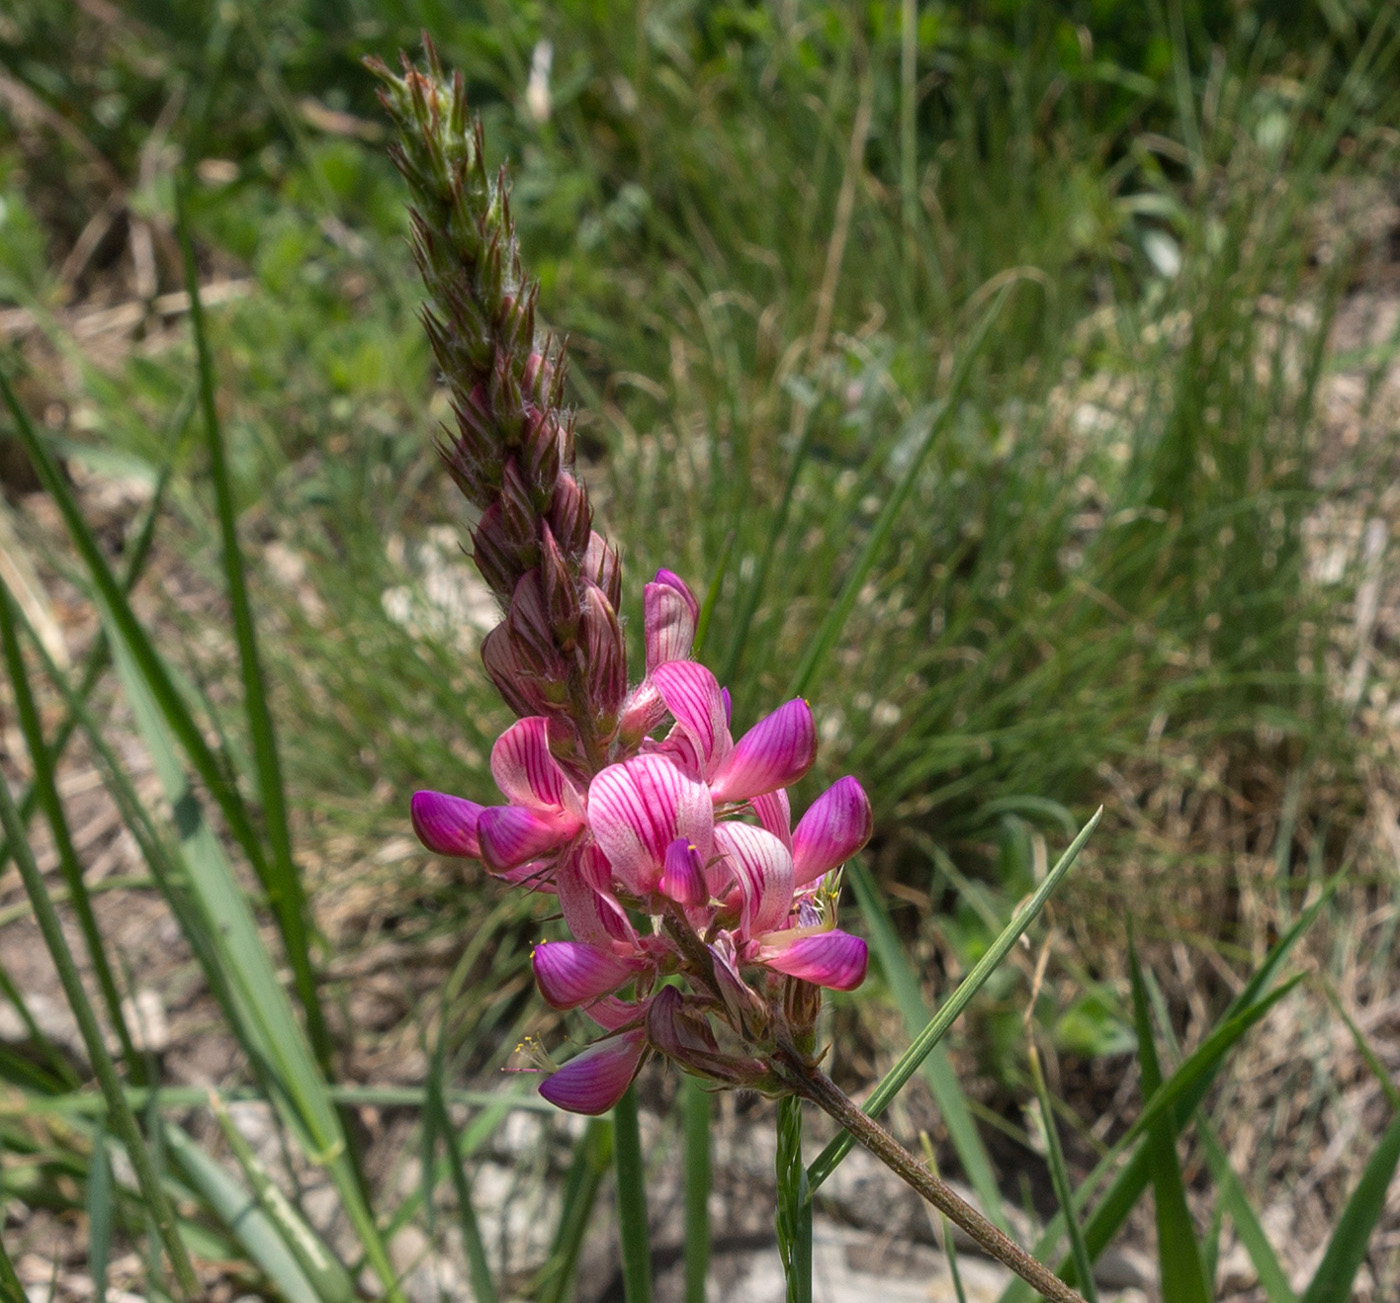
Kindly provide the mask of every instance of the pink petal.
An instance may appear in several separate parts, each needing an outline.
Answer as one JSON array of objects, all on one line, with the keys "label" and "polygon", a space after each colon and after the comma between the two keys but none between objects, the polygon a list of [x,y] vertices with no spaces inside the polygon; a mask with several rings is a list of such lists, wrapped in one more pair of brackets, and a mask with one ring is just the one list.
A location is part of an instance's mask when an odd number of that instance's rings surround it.
[{"label": "pink petal", "polygon": [[491,757],[491,769],[497,785],[510,803],[540,810],[556,811],[564,807],[564,790],[568,781],[549,750],[547,718],[534,716],[517,721],[507,729],[495,743]]},{"label": "pink petal", "polygon": [[695,906],[704,903],[708,896],[703,861],[697,849],[688,840],[679,838],[671,843],[667,850],[660,885],[661,891],[668,897],[684,906]]},{"label": "pink petal", "polygon": [[639,740],[648,736],[664,721],[667,712],[664,700],[649,680],[643,680],[624,701],[619,718],[619,732],[624,738]]},{"label": "pink petal", "polygon": [[582,1011],[605,1030],[616,1031],[628,1026],[635,1025],[647,1014],[653,996],[634,1003],[607,996],[586,1006]]},{"label": "pink petal", "polygon": [[715,848],[724,853],[735,872],[742,899],[740,930],[742,936],[751,937],[783,927],[790,911],[793,887],[793,865],[791,856],[776,836],[752,825],[732,821],[715,825],[714,834]]},{"label": "pink petal", "polygon": [[597,1115],[606,1112],[618,1102],[639,1071],[646,1048],[646,1033],[641,1028],[594,1043],[539,1085],[539,1094],[557,1106],[575,1113]]},{"label": "pink petal", "polygon": [[647,673],[666,662],[687,659],[691,654],[699,613],[698,602],[683,583],[669,571],[659,571],[656,582],[646,584],[644,590],[644,623]]},{"label": "pink petal", "polygon": [[864,979],[868,963],[868,949],[863,939],[837,929],[805,937],[769,952],[767,947],[760,950],[760,960],[769,969],[825,987],[838,990],[850,990],[859,986]]},{"label": "pink petal", "polygon": [[421,791],[414,794],[411,803],[411,818],[416,835],[428,849],[439,855],[478,858],[481,854],[477,823],[484,807],[465,799],[432,791]]},{"label": "pink petal", "polygon": [[558,941],[539,944],[533,952],[532,962],[537,983],[544,999],[556,1009],[569,1009],[611,993],[635,976],[644,964],[626,962],[610,954],[578,942]]},{"label": "pink petal", "polygon": [[713,773],[710,780],[711,793],[716,801],[744,800],[788,786],[800,779],[812,765],[816,752],[816,730],[810,709],[803,699],[795,699],[784,704],[748,731]]},{"label": "pink petal", "polygon": [[782,787],[751,799],[750,804],[759,821],[760,826],[777,837],[788,849],[792,850],[791,811],[789,797]]},{"label": "pink petal", "polygon": [[707,855],[711,846],[712,806],[707,789],[662,754],[645,754],[604,769],[592,779],[588,799],[590,824],[595,840],[609,859],[614,875],[626,890],[638,896],[654,891],[660,879],[666,849],[678,836],[695,844],[702,855]]},{"label": "pink petal", "polygon": [[621,949],[625,955],[636,951],[639,939],[624,911],[610,893],[593,885],[593,875],[586,867],[590,859],[603,860],[595,847],[587,847],[579,857],[572,857],[557,870],[555,885],[563,918],[575,938],[598,949],[611,950]]},{"label": "pink petal", "polygon": [[497,873],[493,871],[493,876],[509,885],[522,885],[528,890],[546,892],[553,892],[555,888],[554,876],[557,864],[557,856],[547,856],[540,859],[529,860],[517,866]]},{"label": "pink petal", "polygon": [[504,872],[561,845],[573,835],[572,819],[567,824],[561,816],[548,817],[522,806],[505,806],[485,808],[478,819],[478,834],[482,857],[494,872]]},{"label": "pink petal", "polygon": [[671,661],[657,666],[650,676],[678,724],[694,738],[702,757],[704,773],[708,776],[729,754],[733,745],[726,722],[723,698],[717,680],[708,669],[692,661]]},{"label": "pink petal", "polygon": [[849,776],[839,780],[816,800],[803,816],[793,834],[792,845],[797,885],[801,886],[816,880],[843,863],[865,845],[871,835],[873,822],[869,800],[857,780]]}]

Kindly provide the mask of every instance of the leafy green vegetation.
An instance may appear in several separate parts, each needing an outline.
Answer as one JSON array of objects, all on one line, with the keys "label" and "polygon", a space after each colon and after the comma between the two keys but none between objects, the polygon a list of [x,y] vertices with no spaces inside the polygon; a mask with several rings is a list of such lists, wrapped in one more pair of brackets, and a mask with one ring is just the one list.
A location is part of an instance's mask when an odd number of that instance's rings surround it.
[{"label": "leafy green vegetation", "polygon": [[[1272,1299],[1294,1296],[1224,1141],[1208,1088],[1287,989],[1278,970],[1299,919],[1394,906],[1361,872],[1369,746],[1339,672],[1363,563],[1355,546],[1319,581],[1317,530],[1339,467],[1327,437],[1338,320],[1390,238],[1367,219],[1395,178],[1400,13],[1362,0],[1287,9],[1186,3],[920,4],[480,4],[15,0],[0,17],[0,365],[13,398],[0,422],[0,466],[21,546],[57,601],[1,593],[9,697],[30,757],[10,755],[7,850],[1,928],[50,919],[17,822],[42,809],[84,953],[53,960],[94,980],[70,991],[87,1047],[81,1064],[45,1028],[0,944],[0,998],[27,1038],[0,1044],[0,1206],[86,1211],[94,1276],[110,1276],[119,1250],[158,1231],[176,1292],[214,1260],[285,1298],[347,1298],[366,1267],[390,1297],[409,1270],[390,1250],[405,1225],[457,1245],[477,1297],[509,1296],[505,1253],[473,1210],[473,1153],[525,1099],[467,1106],[453,1084],[499,1066],[539,1016],[527,989],[528,940],[553,923],[401,848],[414,787],[489,793],[488,750],[507,717],[476,658],[495,613],[458,550],[468,522],[431,449],[446,407],[430,373],[399,188],[363,56],[414,46],[423,27],[467,78],[495,157],[511,162],[518,229],[550,324],[568,334],[583,467],[603,525],[624,550],[631,631],[640,631],[640,579],[663,564],[709,592],[703,645],[746,724],[792,689],[809,695],[822,728],[821,776],[856,772],[876,803],[877,840],[851,877],[884,982],[836,1006],[837,1036],[870,1043],[861,1015],[889,1000],[914,1043],[897,1082],[921,1075],[955,1132],[947,1151],[990,1203],[999,1167],[973,1116],[1034,1145],[1013,1119],[1046,1076],[1024,1073],[1026,1025],[1048,1059],[1140,1064],[1143,1116],[1113,1141],[1042,1109],[1061,1218],[1076,1218],[1075,1261],[1100,1255],[1151,1185],[1162,1244],[1192,1291],[1217,1254],[1192,1218],[1217,1199]],[[97,769],[134,847],[128,866],[164,904],[240,1066],[227,1083],[271,1101],[280,1142],[326,1176],[349,1223],[349,1253],[229,1130],[164,1077],[130,1011],[135,985],[97,896],[131,889],[87,882],[61,775],[74,751]],[[354,949],[384,939],[417,954],[446,941],[446,979],[401,998],[424,1071],[345,1096],[371,1031],[356,1031]],[[1101,801],[1109,807],[1054,931],[1055,990],[1028,1002],[1006,921],[1049,882],[1047,845],[1064,845]],[[1347,1298],[1383,1208],[1400,1140],[1393,1120],[1353,1172],[1306,1300]],[[615,1141],[612,1122],[581,1133],[533,1289],[566,1299]],[[413,1115],[421,1180],[410,1195],[365,1167],[365,1114],[379,1088]],[[1365,395],[1350,455],[1384,464],[1373,408],[1400,342],[1395,330],[1344,359]],[[1208,956],[1182,990],[1152,995],[1158,944]],[[1148,967],[1129,984],[1122,914],[1132,910]],[[970,1054],[939,1042],[974,992]],[[57,657],[44,621],[61,618],[84,663]],[[953,1075],[974,1054],[992,1084],[978,1096]],[[351,884],[377,897],[369,910],[338,912]],[[809,1169],[814,1188],[840,1159],[839,1139]],[[1395,938],[1367,912],[1380,967]],[[691,1134],[690,1170],[707,1186],[710,1160]],[[133,775],[132,747],[153,759],[156,784]],[[1182,1134],[1198,1135],[1202,1163],[1183,1164]],[[1313,1084],[1309,1117],[1341,1103]],[[19,1255],[0,1249],[0,1289]]]}]

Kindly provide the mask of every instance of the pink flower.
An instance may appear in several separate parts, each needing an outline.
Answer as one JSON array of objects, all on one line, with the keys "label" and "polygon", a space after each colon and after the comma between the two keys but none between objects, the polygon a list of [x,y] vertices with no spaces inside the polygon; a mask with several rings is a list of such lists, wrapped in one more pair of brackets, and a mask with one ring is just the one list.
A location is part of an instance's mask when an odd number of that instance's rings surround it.
[{"label": "pink flower", "polygon": [[586,827],[583,798],[548,749],[548,720],[536,715],[518,721],[505,731],[492,749],[491,766],[494,779],[510,804],[483,808],[461,798],[430,791],[417,792],[412,801],[413,826],[423,844],[440,855],[480,857],[492,872],[512,882],[530,881],[535,886],[550,886],[559,851]]},{"label": "pink flower", "polygon": [[[836,927],[836,899],[829,875],[865,844],[873,827],[869,801],[854,777],[841,779],[817,799],[793,829],[788,787],[806,774],[815,759],[816,728],[805,700],[788,701],[734,741],[729,697],[709,670],[690,659],[699,613],[698,602],[680,579],[663,569],[645,591],[646,680],[626,699],[612,740],[584,792],[550,751],[548,721],[539,715],[522,719],[505,732],[492,751],[492,772],[508,804],[488,808],[442,793],[419,792],[413,802],[414,827],[426,845],[441,854],[479,856],[497,876],[554,890],[572,939],[542,942],[533,952],[533,968],[542,997],[556,1009],[582,1009],[609,1034],[548,1077],[540,1092],[563,1108],[595,1114],[615,1104],[651,1050],[721,1084],[771,1088],[776,1080],[765,1059],[778,1035],[811,1035],[822,988],[851,990],[863,980],[869,960],[865,941]],[[673,725],[660,741],[650,737],[670,716]],[[649,914],[654,925],[639,931],[633,917]],[[727,1039],[715,1036],[714,1019],[729,1024]],[[576,752],[565,757],[582,772]],[[686,986],[664,983],[679,974]]]}]

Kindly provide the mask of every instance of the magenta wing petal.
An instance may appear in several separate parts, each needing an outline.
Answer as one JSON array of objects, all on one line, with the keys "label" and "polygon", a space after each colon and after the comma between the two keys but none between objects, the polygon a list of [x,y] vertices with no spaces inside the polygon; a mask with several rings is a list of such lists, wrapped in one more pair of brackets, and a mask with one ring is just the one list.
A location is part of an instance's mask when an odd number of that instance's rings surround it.
[{"label": "magenta wing petal", "polygon": [[779,788],[751,799],[750,805],[758,819],[760,826],[777,837],[788,849],[792,850],[791,810],[789,797],[785,789]]},{"label": "magenta wing petal", "polygon": [[548,721],[544,717],[533,716],[517,721],[502,734],[492,749],[491,767],[496,783],[509,802],[543,811],[556,811],[564,807],[564,789],[568,781],[550,751],[548,744]]},{"label": "magenta wing petal", "polygon": [[572,834],[574,821],[565,816],[544,816],[525,807],[513,806],[490,807],[482,811],[477,824],[482,857],[493,872],[502,873],[563,844]]},{"label": "magenta wing petal", "polygon": [[616,878],[631,893],[642,896],[655,890],[661,877],[666,849],[676,838],[686,838],[705,856],[711,847],[713,813],[708,790],[662,754],[645,754],[603,769],[592,781],[589,792],[590,826],[597,844],[608,858]]},{"label": "magenta wing petal", "polygon": [[838,990],[850,990],[859,986],[864,979],[868,963],[868,949],[864,940],[838,929],[806,937],[771,951],[766,947],[760,949],[760,961],[769,969],[825,987]]},{"label": "magenta wing petal", "polygon": [[427,790],[415,793],[411,802],[412,827],[424,846],[438,855],[477,858],[482,854],[478,834],[478,823],[483,807],[466,799]]},{"label": "magenta wing petal", "polygon": [[712,773],[710,780],[711,793],[716,801],[744,800],[788,786],[800,779],[812,765],[816,752],[816,730],[810,709],[803,699],[795,699],[786,703],[750,729]]},{"label": "magenta wing petal", "polygon": [[647,673],[651,674],[657,666],[667,662],[687,659],[691,653],[699,615],[698,603],[683,582],[667,571],[660,571],[656,582],[646,584],[644,590],[644,625]]},{"label": "magenta wing petal", "polygon": [[660,889],[666,896],[684,906],[696,906],[704,903],[708,896],[703,861],[697,849],[685,839],[678,838],[671,843],[666,853],[660,885]]},{"label": "magenta wing petal", "polygon": [[701,754],[704,774],[708,777],[729,754],[733,745],[726,720],[724,702],[718,682],[708,669],[694,661],[673,661],[657,666],[650,677],[678,724],[692,736]]},{"label": "magenta wing petal", "polygon": [[797,887],[813,882],[843,863],[865,845],[871,835],[873,823],[869,800],[857,780],[848,776],[839,780],[816,800],[803,816],[793,834],[792,847]]},{"label": "magenta wing petal", "polygon": [[532,962],[537,984],[544,999],[556,1009],[569,1009],[611,993],[635,976],[644,964],[630,963],[583,943],[567,941],[544,942],[534,948]]},{"label": "magenta wing petal", "polygon": [[646,1033],[641,1028],[602,1040],[589,1047],[544,1081],[539,1088],[540,1095],[563,1110],[597,1116],[607,1111],[617,1103],[639,1071],[646,1048]]},{"label": "magenta wing petal", "polygon": [[752,937],[780,928],[786,923],[791,907],[793,887],[793,862],[790,854],[776,836],[752,825],[734,822],[716,824],[714,835],[716,849],[723,852],[734,870],[741,894],[740,935]]},{"label": "magenta wing petal", "polygon": [[564,920],[575,938],[599,949],[612,949],[617,942],[627,951],[635,951],[639,945],[636,933],[625,912],[609,892],[594,885],[595,874],[588,871],[588,863],[603,859],[594,847],[586,847],[579,858],[571,858],[557,871],[555,886]]}]

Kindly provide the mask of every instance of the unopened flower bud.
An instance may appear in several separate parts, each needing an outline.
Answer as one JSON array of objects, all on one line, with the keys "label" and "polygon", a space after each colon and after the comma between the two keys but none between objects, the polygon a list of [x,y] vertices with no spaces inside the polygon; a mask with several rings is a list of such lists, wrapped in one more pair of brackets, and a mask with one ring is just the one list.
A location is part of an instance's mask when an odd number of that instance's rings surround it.
[{"label": "unopened flower bud", "polygon": [[528,482],[538,493],[552,493],[561,467],[561,430],[554,414],[531,407],[527,411],[524,429],[524,455],[525,475]]},{"label": "unopened flower bud", "polygon": [[627,692],[625,643],[614,609],[601,589],[595,584],[586,581],[580,615],[579,639],[583,663],[586,669],[589,698],[596,716],[601,719],[615,719]]},{"label": "unopened flower bud", "polygon": [[506,536],[500,503],[496,502],[486,509],[472,533],[473,559],[484,580],[493,593],[504,602],[508,602],[519,578],[520,570],[515,550]]},{"label": "unopened flower bud", "polygon": [[565,652],[571,650],[576,637],[579,614],[579,600],[576,580],[570,571],[546,521],[541,523],[541,557],[540,570],[544,602],[550,625],[555,634],[560,649]]},{"label": "unopened flower bud", "polygon": [[587,548],[590,536],[592,515],[584,488],[573,475],[562,471],[555,484],[548,512],[548,521],[559,546],[566,556],[581,557]]},{"label": "unopened flower bud", "polygon": [[621,563],[617,551],[594,531],[589,537],[582,568],[584,575],[602,589],[615,610],[621,605]]},{"label": "unopened flower bud", "polygon": [[544,680],[562,680],[567,672],[555,640],[545,603],[539,569],[531,569],[520,578],[513,593],[506,621],[514,646],[525,665]]},{"label": "unopened flower bud", "polygon": [[523,555],[534,553],[536,542],[536,515],[528,486],[514,457],[510,457],[504,462],[500,494],[501,517],[504,534],[510,545]]},{"label": "unopened flower bud", "polygon": [[545,713],[547,704],[533,676],[529,674],[517,652],[506,624],[501,624],[487,634],[482,644],[481,655],[484,666],[490,678],[508,705],[521,717]]}]

